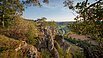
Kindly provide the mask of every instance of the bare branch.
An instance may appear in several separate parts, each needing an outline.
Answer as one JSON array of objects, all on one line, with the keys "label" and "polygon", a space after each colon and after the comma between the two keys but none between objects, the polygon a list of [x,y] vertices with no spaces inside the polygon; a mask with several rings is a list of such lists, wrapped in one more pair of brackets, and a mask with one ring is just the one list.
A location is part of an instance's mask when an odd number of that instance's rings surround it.
[{"label": "bare branch", "polygon": [[100,0],[92,4],[88,7],[81,13],[83,13],[91,7],[98,3],[99,3],[103,0]]},{"label": "bare branch", "polygon": [[88,1],[89,0],[86,0],[85,7],[87,5]]}]

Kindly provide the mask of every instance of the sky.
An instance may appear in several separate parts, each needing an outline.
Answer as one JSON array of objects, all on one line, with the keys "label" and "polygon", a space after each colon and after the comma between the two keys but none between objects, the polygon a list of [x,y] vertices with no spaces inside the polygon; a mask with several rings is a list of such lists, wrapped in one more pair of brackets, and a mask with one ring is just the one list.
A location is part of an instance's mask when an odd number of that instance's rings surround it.
[{"label": "sky", "polygon": [[[64,7],[63,1],[65,0],[49,0],[49,4],[42,3],[42,7],[32,6],[29,7],[25,9],[25,11],[23,13],[23,17],[28,19],[37,20],[39,18],[46,17],[47,19],[47,21],[59,21],[57,22],[62,21],[74,21],[74,17],[75,18],[77,14],[68,8],[66,7]],[[82,1],[84,0],[74,0],[74,2]],[[91,2],[94,0],[90,0]]]}]

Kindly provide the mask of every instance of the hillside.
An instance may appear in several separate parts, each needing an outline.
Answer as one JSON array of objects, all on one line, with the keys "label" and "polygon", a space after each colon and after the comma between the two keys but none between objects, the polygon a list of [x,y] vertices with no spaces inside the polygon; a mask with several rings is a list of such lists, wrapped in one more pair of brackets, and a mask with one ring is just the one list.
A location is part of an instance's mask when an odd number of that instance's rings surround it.
[{"label": "hillside", "polygon": [[[59,26],[54,23],[56,22],[48,22],[44,20],[40,19],[39,21],[29,20],[26,19],[26,20],[20,17],[16,17],[13,19],[17,19],[13,21],[14,23],[8,27],[6,28],[0,28],[0,55],[3,58],[8,58],[6,57],[13,58],[11,57],[16,58],[16,57],[19,58],[33,58],[31,57],[40,58],[53,58],[51,57],[56,58],[69,58],[67,57],[71,58],[77,54],[74,53],[78,50],[76,50],[73,52],[69,50],[67,49],[71,49],[70,46],[72,45],[67,42],[62,41],[64,40],[62,36],[60,35],[58,35],[58,30],[57,26]],[[79,48],[80,47],[76,48],[79,49]],[[64,23],[63,25],[65,25]],[[77,55],[79,55],[78,53]],[[73,53],[73,56],[72,54]]]},{"label": "hillside", "polygon": [[79,1],[73,0],[0,0],[0,58],[103,58],[103,0],[77,0]]}]

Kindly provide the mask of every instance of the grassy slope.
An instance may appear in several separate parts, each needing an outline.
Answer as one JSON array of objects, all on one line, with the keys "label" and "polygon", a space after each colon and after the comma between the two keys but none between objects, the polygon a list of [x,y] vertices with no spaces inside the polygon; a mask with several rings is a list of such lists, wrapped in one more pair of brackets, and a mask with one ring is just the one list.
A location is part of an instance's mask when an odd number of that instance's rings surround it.
[{"label": "grassy slope", "polygon": [[[36,43],[35,39],[33,38],[37,36],[35,35],[39,33],[37,32],[35,23],[32,21],[23,20],[19,18],[16,18],[15,24],[12,26],[13,27],[8,30],[6,30],[6,33],[2,33],[4,32],[1,33],[5,35],[2,35],[0,35],[0,57],[5,58],[22,58],[22,53],[23,55],[22,51],[15,52],[15,48],[17,48],[21,42],[20,40],[24,39],[23,38],[27,40],[27,43],[34,45],[37,45],[34,43]],[[58,43],[58,51],[60,54],[61,58],[63,57],[61,56],[64,56],[63,52],[61,48],[61,46],[60,48]],[[79,48],[75,47],[72,45],[70,46],[72,46],[71,51],[72,53],[74,51],[74,48],[78,48],[76,49],[75,50],[76,52],[77,50]],[[72,56],[69,52],[66,56],[65,54],[65,58],[69,58],[67,57],[72,58]],[[47,53],[46,55],[43,51],[43,55],[46,57],[48,57],[48,51],[46,51]],[[3,36],[6,35],[9,36],[9,37]],[[66,26],[64,25],[63,24],[64,27],[63,28]],[[17,39],[17,40],[14,39],[18,38]],[[11,38],[9,38],[10,36]],[[1,28],[0,30],[1,31]]]},{"label": "grassy slope", "polygon": [[[15,52],[15,48],[17,48],[21,42],[22,41],[14,40],[13,38],[9,38],[3,35],[0,35],[0,57],[5,58],[11,58],[20,57],[19,53],[22,53],[19,51],[20,52]],[[17,55],[18,55],[18,56],[17,57]]]}]

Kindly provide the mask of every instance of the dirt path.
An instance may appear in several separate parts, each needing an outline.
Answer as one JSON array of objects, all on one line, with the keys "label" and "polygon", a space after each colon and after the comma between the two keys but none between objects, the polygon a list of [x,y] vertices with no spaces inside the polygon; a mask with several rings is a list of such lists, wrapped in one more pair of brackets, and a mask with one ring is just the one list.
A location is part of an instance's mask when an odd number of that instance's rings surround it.
[{"label": "dirt path", "polygon": [[81,40],[86,40],[91,39],[84,35],[73,34],[69,34],[68,37],[68,38],[72,37],[70,38],[74,38],[78,40],[78,39]]}]

